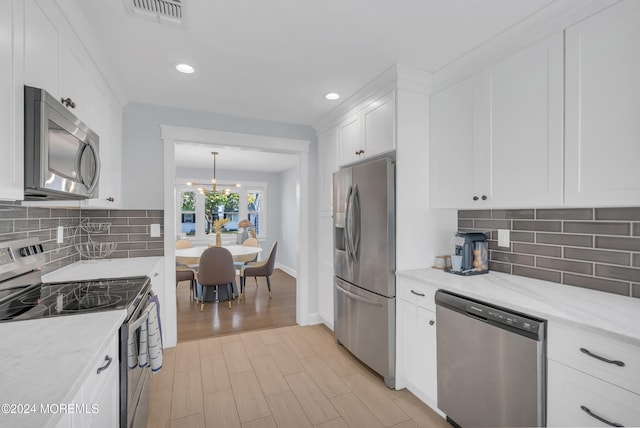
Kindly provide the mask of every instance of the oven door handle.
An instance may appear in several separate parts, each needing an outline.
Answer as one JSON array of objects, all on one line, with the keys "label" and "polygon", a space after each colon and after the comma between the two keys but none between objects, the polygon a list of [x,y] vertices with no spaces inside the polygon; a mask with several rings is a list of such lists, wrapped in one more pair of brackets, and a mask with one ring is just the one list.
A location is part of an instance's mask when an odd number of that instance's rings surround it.
[{"label": "oven door handle", "polygon": [[133,334],[148,318],[150,310],[155,308],[156,304],[157,303],[153,302],[145,308],[145,309],[139,318],[137,319],[129,325],[129,335]]}]

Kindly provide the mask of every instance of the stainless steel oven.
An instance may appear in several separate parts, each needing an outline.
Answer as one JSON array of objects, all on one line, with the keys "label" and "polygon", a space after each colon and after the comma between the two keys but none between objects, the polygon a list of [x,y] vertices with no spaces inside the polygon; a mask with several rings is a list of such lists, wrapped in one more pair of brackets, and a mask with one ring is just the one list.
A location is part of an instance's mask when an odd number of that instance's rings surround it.
[{"label": "stainless steel oven", "polygon": [[25,200],[62,200],[96,198],[98,194],[98,187],[100,172],[99,137],[58,101],[45,91],[41,89],[25,86],[24,119]]},{"label": "stainless steel oven", "polygon": [[[61,316],[70,316],[91,312],[114,310],[127,310],[127,316],[119,331],[119,376],[120,386],[119,415],[121,428],[134,428],[146,426],[149,401],[149,388],[151,369],[150,364],[139,364],[139,338],[150,314],[156,310],[156,304],[148,297],[152,296],[150,277],[134,277],[48,283],[41,283],[40,268],[45,260],[44,250],[37,237],[0,243],[0,322],[7,322]],[[131,355],[134,355],[135,364],[129,364]]]}]

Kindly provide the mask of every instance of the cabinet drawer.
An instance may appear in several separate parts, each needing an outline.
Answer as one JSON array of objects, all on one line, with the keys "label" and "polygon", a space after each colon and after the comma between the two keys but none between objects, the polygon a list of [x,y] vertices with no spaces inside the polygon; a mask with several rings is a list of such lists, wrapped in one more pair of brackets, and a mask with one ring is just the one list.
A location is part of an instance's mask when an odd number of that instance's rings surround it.
[{"label": "cabinet drawer", "polygon": [[[119,357],[117,351],[117,333],[110,341],[108,345],[102,350],[94,362],[91,370],[87,378],[83,384],[82,391],[82,396],[85,403],[90,403],[101,389],[106,381],[110,379],[112,374],[118,372],[119,364]],[[98,370],[106,366],[111,358],[109,365],[98,373]]]},{"label": "cabinet drawer", "polygon": [[560,324],[553,323],[548,326],[548,354],[549,358],[636,393],[640,395],[640,347],[584,330]]},{"label": "cabinet drawer", "polygon": [[605,422],[601,419],[624,426],[640,426],[640,396],[553,361],[548,362],[548,387],[547,408],[548,426],[577,427],[607,426]]},{"label": "cabinet drawer", "polygon": [[434,298],[437,288],[411,280],[403,278],[398,280],[396,285],[397,297],[411,303],[431,310],[435,312],[435,303]]}]

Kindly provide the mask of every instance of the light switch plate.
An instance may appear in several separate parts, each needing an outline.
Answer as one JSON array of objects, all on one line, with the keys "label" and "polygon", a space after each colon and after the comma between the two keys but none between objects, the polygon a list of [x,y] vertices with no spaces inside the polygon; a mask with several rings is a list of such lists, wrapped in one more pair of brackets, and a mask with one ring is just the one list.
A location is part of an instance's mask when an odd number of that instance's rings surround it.
[{"label": "light switch plate", "polygon": [[160,224],[151,224],[150,227],[150,236],[153,237],[160,237]]},{"label": "light switch plate", "polygon": [[64,242],[64,227],[62,226],[58,226],[57,229],[56,243],[61,244]]},{"label": "light switch plate", "polygon": [[499,247],[508,248],[510,247],[510,230],[502,229],[498,229],[498,245]]}]

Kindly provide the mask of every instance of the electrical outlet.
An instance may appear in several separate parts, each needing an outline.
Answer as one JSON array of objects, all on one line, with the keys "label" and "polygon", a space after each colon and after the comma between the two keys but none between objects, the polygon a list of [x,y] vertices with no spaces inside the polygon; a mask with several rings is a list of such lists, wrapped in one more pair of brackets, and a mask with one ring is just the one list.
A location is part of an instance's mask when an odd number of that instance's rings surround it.
[{"label": "electrical outlet", "polygon": [[150,227],[150,236],[153,237],[160,237],[160,224],[151,224]]},{"label": "electrical outlet", "polygon": [[62,244],[64,240],[64,227],[62,226],[58,226],[57,228],[57,232],[56,241],[58,244]]},{"label": "electrical outlet", "polygon": [[510,246],[510,230],[500,229],[498,231],[498,247],[509,248]]}]

